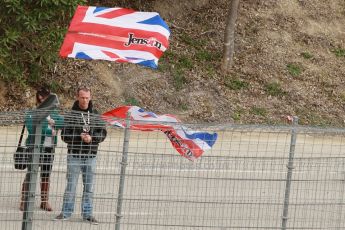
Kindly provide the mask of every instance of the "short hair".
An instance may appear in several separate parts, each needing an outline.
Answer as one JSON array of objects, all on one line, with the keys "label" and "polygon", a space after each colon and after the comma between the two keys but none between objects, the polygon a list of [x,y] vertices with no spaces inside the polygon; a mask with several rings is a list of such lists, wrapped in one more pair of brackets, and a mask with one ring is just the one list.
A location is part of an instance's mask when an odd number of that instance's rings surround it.
[{"label": "short hair", "polygon": [[91,88],[85,85],[80,86],[78,87],[76,92],[77,94],[78,96],[80,91],[90,92],[91,94]]}]

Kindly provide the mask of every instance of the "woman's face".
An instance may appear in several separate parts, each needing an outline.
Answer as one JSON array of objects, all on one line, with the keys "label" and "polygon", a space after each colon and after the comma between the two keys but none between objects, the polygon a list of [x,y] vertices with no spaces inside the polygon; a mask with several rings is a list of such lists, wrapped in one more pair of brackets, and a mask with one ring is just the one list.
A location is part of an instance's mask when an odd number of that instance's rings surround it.
[{"label": "woman's face", "polygon": [[41,104],[43,101],[44,103],[44,100],[48,97],[43,97],[42,95],[38,95],[38,102],[36,103]]}]

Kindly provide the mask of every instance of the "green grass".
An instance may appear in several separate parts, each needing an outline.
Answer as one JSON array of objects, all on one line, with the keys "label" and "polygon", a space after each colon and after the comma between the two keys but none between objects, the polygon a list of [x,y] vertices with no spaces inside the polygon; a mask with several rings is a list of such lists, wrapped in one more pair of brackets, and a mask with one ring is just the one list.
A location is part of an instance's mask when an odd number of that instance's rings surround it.
[{"label": "green grass", "polygon": [[58,82],[53,80],[50,84],[50,88],[52,92],[58,92],[63,89],[63,86]]},{"label": "green grass", "polygon": [[189,56],[185,55],[179,55],[170,51],[166,51],[160,61],[160,63],[158,66],[158,70],[162,71],[163,72],[170,72],[173,78],[173,84],[176,90],[181,90],[183,86],[187,83],[185,75],[186,71],[187,71],[191,70],[194,66],[194,62],[193,61]]},{"label": "green grass", "polygon": [[187,83],[187,80],[185,76],[186,71],[187,71],[193,68],[193,64],[194,65],[191,59],[190,59],[186,56],[181,56],[176,64],[174,69],[172,69],[172,73],[173,77],[174,85],[176,89],[177,90],[178,90],[182,89],[183,85]]},{"label": "green grass", "polygon": [[131,97],[126,99],[125,98],[125,103],[126,105],[139,106],[139,103],[135,98]]},{"label": "green grass", "polygon": [[267,94],[271,96],[282,96],[286,95],[286,92],[282,89],[281,85],[277,82],[270,82],[272,83],[268,83],[265,85],[265,89],[264,89]]},{"label": "green grass", "polygon": [[42,69],[39,65],[35,63],[31,63],[29,66],[30,72],[30,77],[28,79],[28,83],[33,84],[35,84],[41,81],[42,77],[41,79],[42,73]]},{"label": "green grass", "polygon": [[235,121],[240,121],[242,116],[243,116],[243,115],[245,111],[242,109],[238,109],[236,110],[231,114],[231,118]]},{"label": "green grass", "polygon": [[307,108],[303,107],[301,108],[297,108],[295,114],[297,114],[299,119],[298,118],[298,123],[301,125],[306,125],[323,127],[327,126],[331,124],[331,122],[328,117],[323,117],[323,115],[319,114],[318,113],[316,110],[314,112],[312,108]]},{"label": "green grass", "polygon": [[176,89],[177,90],[181,90],[183,86],[187,82],[184,73],[185,75],[184,71],[175,71],[173,74],[173,78],[174,86]]},{"label": "green grass", "polygon": [[[308,112],[310,113],[303,115],[305,116],[304,121],[307,125],[317,126],[322,127],[326,127],[330,125],[330,122],[328,121],[320,115],[314,112]],[[303,122],[303,119],[302,120]]]},{"label": "green grass", "polygon": [[267,110],[264,108],[254,106],[254,107],[251,108],[250,113],[255,115],[265,117],[267,114]]},{"label": "green grass", "polygon": [[187,111],[188,109],[188,105],[183,103],[181,104],[180,104],[179,108],[184,111]]},{"label": "green grass", "polygon": [[190,58],[186,56],[183,56],[179,58],[178,63],[176,67],[179,69],[190,69],[194,66],[193,62]]},{"label": "green grass", "polygon": [[313,58],[313,55],[308,52],[303,52],[302,51],[301,56],[306,59],[310,59]]},{"label": "green grass", "polygon": [[196,59],[199,61],[208,61],[212,60],[214,55],[210,52],[205,50],[199,50],[196,54]]},{"label": "green grass", "polygon": [[229,77],[228,76],[225,80],[225,86],[232,90],[236,90],[247,89],[249,87],[249,83],[243,80],[239,79],[232,79]]},{"label": "green grass", "polygon": [[193,38],[189,35],[185,33],[183,33],[180,35],[180,39],[187,45],[194,48],[198,49],[204,45],[205,43],[206,42],[202,39],[195,39]]},{"label": "green grass", "polygon": [[179,56],[171,51],[166,51],[160,61],[160,63],[158,66],[158,70],[162,71],[163,72],[170,72],[173,78],[173,84],[176,90],[178,90],[182,89],[183,85],[186,84],[185,72],[193,68],[194,67],[194,63],[193,62],[188,56],[184,55]]},{"label": "green grass", "polygon": [[345,49],[338,48],[331,51],[337,56],[335,57],[345,57]]},{"label": "green grass", "polygon": [[302,69],[299,65],[291,63],[287,64],[287,69],[289,73],[293,76],[298,76],[302,73]]},{"label": "green grass", "polygon": [[168,50],[164,52],[162,57],[160,58],[158,66],[158,70],[162,72],[168,71],[170,69],[171,65],[171,64],[175,64],[177,58],[175,53],[169,50]]}]

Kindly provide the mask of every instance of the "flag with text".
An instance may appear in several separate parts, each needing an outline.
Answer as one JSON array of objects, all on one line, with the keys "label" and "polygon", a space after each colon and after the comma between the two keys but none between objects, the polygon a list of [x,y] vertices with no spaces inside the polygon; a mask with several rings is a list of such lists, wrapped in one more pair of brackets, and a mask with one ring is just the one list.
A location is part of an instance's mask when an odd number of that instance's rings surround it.
[{"label": "flag with text", "polygon": [[60,51],[60,56],[64,57],[77,58],[92,60],[106,60],[120,62],[129,62],[152,68],[157,68],[159,59],[168,47],[169,43],[170,29],[157,12],[142,12],[124,8],[114,8],[87,6],[78,6],[74,16],[69,27]]},{"label": "flag with text", "polygon": [[217,133],[213,133],[191,130],[183,125],[182,125],[180,120],[175,116],[170,114],[158,115],[152,112],[146,111],[139,107],[135,106],[123,106],[114,109],[103,114],[103,119],[110,123],[112,125],[124,128],[126,127],[125,120],[128,113],[130,114],[130,129],[134,130],[149,131],[153,131],[158,130],[163,132],[170,141],[173,147],[179,152],[181,156],[185,157],[190,160],[194,160],[202,155],[204,151],[212,148],[217,139]]}]

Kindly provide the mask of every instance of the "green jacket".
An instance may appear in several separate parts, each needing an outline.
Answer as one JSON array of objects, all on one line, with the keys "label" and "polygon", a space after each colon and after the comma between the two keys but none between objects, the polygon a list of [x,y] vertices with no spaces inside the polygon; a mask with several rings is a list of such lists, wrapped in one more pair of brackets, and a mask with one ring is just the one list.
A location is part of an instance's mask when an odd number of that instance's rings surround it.
[{"label": "green jacket", "polygon": [[[26,113],[25,118],[25,124],[28,132],[28,136],[26,140],[26,146],[32,146],[34,143],[34,138],[35,134],[33,128],[33,121],[32,116],[34,112],[35,111],[30,111]],[[63,117],[59,115],[57,111],[53,110],[50,114],[50,118],[54,120],[55,122],[54,128],[56,133],[54,137],[54,146],[51,147],[54,147],[57,143],[57,131],[63,127]],[[48,124],[48,120],[44,119],[42,123],[41,135],[41,145],[43,146],[46,137],[51,137],[52,135],[52,129]]]}]

